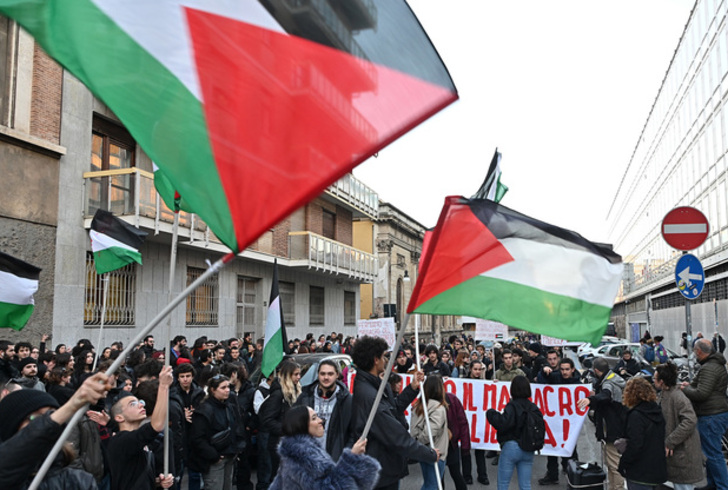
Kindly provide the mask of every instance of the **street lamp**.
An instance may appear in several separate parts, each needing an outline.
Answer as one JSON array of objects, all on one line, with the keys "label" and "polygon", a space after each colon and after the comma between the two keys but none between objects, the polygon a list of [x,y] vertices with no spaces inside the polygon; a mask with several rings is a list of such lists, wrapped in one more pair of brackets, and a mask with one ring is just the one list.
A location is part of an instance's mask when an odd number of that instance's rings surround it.
[{"label": "street lamp", "polygon": [[403,280],[405,282],[410,282],[410,279],[409,274],[407,270],[405,270]]}]

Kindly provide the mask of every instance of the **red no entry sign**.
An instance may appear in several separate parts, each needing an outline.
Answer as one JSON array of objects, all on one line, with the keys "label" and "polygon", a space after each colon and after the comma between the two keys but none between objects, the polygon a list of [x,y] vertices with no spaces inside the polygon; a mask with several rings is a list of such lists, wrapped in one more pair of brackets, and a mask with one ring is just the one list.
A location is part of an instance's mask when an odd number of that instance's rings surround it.
[{"label": "red no entry sign", "polygon": [[679,250],[686,251],[692,250],[700,246],[708,236],[709,228],[707,219],[701,211],[691,207],[679,207],[670,211],[663,220],[662,225],[662,236],[669,245]]}]

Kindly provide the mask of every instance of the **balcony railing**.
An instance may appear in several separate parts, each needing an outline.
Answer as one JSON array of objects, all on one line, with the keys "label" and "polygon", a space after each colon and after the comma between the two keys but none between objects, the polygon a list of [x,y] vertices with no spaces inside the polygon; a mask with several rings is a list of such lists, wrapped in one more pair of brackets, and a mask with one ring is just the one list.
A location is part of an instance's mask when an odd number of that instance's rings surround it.
[{"label": "balcony railing", "polygon": [[289,252],[292,265],[306,266],[311,269],[349,277],[360,281],[371,282],[376,278],[377,270],[377,258],[373,255],[341,243],[307,231],[289,233]]},{"label": "balcony railing", "polygon": [[[116,215],[125,216],[134,216],[134,224],[140,227],[142,219],[152,219],[155,232],[158,232],[162,223],[174,223],[174,214],[159,196],[154,185],[154,177],[152,173],[138,168],[127,168],[111,170],[87,172],[83,174],[85,181],[85,202],[84,214],[85,218],[91,218],[99,208],[109,211]],[[189,244],[198,241],[207,244],[212,241],[221,244],[208,227],[197,215],[191,213],[179,212],[180,237],[189,239]]]},{"label": "balcony railing", "polygon": [[[153,227],[157,233],[163,225],[168,227],[174,220],[174,214],[159,196],[154,186],[153,173],[136,168],[84,172],[85,186],[84,217],[90,220],[99,208],[109,211],[118,216],[133,216],[133,223],[137,226]],[[289,258],[293,266],[305,266],[312,269],[344,275],[359,281],[372,282],[377,274],[376,257],[355,248],[306,231],[289,233]],[[373,216],[378,215],[378,199],[376,194],[349,174],[326,190],[344,200],[357,201],[359,207],[367,205],[368,213]],[[180,239],[188,239],[187,244],[197,244],[201,246],[222,245],[205,223],[196,214],[180,212]],[[264,254],[268,251],[260,249]]]},{"label": "balcony railing", "polygon": [[326,189],[327,193],[336,197],[354,207],[358,209],[363,213],[376,220],[379,215],[379,199],[377,193],[351,174],[347,174]]}]

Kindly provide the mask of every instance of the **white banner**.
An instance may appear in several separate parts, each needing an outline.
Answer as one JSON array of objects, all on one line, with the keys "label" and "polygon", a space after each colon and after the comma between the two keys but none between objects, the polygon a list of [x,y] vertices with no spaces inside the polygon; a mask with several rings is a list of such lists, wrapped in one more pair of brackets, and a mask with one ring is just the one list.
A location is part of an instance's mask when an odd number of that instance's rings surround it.
[{"label": "white banner", "polygon": [[379,337],[386,340],[390,349],[392,349],[396,340],[396,331],[394,318],[390,317],[377,319],[363,320],[357,320],[357,333],[359,337],[364,336]]},{"label": "white banner", "polygon": [[479,319],[475,319],[476,330],[474,336],[475,340],[488,340],[500,342],[504,342],[508,337],[508,326],[494,321]]},{"label": "white banner", "polygon": [[[546,431],[544,448],[539,454],[554,456],[571,456],[576,445],[588,409],[580,410],[577,406],[578,400],[589,396],[591,385],[578,384],[566,385],[553,385],[531,384],[532,392],[531,400],[536,404],[544,415]],[[485,413],[490,408],[502,411],[510,399],[510,383],[471,379],[446,378],[444,384],[447,391],[454,394],[462,403],[468,420],[472,449],[500,450],[496,437],[496,431],[487,421]],[[404,379],[403,387],[411,383],[411,375],[401,375]],[[348,383],[353,392],[353,373]],[[409,422],[409,409],[405,414]]]},{"label": "white banner", "polygon": [[547,336],[541,334],[541,344],[545,346],[579,346],[584,342],[574,342]]}]

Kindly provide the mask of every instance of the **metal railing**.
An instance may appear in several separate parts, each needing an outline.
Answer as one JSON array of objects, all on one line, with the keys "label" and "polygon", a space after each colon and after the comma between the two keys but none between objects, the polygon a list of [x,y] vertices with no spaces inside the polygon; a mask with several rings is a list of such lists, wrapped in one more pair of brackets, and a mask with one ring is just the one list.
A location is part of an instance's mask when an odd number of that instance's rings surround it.
[{"label": "metal railing", "polygon": [[379,218],[379,201],[378,194],[372,189],[349,173],[327,188],[325,192],[338,198],[343,201],[360,210],[360,211],[374,219]]},{"label": "metal railing", "polygon": [[373,255],[350,246],[308,231],[289,232],[289,253],[291,261],[299,261],[310,269],[327,272],[338,275],[344,275],[354,279],[370,282],[376,278],[377,272],[377,258]]}]

